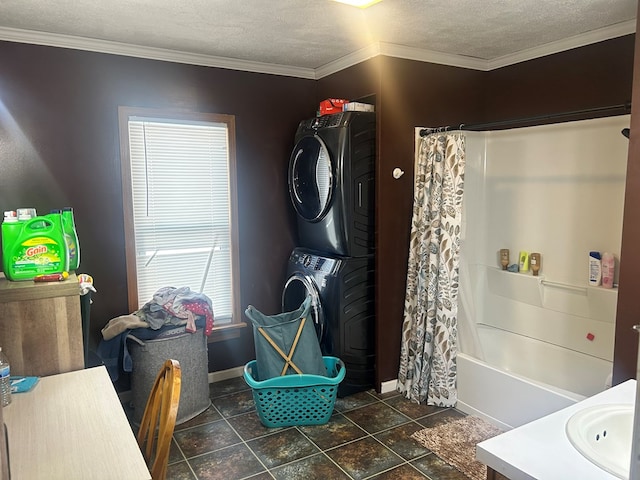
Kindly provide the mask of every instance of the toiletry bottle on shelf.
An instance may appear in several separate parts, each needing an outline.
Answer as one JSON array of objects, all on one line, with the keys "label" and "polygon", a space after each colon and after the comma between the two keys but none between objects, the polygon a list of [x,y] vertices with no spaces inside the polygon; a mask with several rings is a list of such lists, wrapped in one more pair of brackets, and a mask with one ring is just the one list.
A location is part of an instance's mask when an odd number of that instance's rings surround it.
[{"label": "toiletry bottle on shelf", "polygon": [[531,253],[530,256],[530,267],[533,273],[533,276],[538,276],[540,268],[541,268],[541,257],[540,253]]},{"label": "toiletry bottle on shelf", "polygon": [[589,251],[589,286],[599,286],[601,283],[602,269],[600,252],[596,251]]},{"label": "toiletry bottle on shelf", "polygon": [[612,288],[614,279],[615,267],[615,259],[613,253],[606,252],[602,254],[601,264],[602,278],[602,286],[605,288]]},{"label": "toiletry bottle on shelf", "polygon": [[519,271],[522,272],[528,272],[529,270],[529,253],[525,251],[520,251],[519,256]]},{"label": "toiletry bottle on shelf", "polygon": [[502,270],[507,270],[507,268],[509,264],[509,249],[500,249],[500,263],[502,267]]}]

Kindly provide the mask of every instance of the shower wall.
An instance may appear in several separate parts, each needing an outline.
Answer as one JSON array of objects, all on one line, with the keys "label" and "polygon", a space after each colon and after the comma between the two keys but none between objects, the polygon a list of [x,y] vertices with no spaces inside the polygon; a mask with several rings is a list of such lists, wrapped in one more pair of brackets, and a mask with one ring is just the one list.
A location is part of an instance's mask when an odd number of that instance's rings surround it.
[{"label": "shower wall", "polygon": [[[473,313],[467,315],[482,323],[591,355],[612,362],[617,291],[588,286],[588,251],[593,250],[613,252],[619,260],[628,141],[619,131],[629,126],[630,117],[621,116],[499,131],[467,134],[467,165],[465,175],[465,229],[463,233],[463,258],[469,269]],[[512,264],[517,263],[518,251],[537,252],[543,257],[540,277],[534,277],[530,273],[512,273],[499,270],[498,252],[502,247],[510,250]],[[468,350],[469,338],[462,338],[461,349]]]}]

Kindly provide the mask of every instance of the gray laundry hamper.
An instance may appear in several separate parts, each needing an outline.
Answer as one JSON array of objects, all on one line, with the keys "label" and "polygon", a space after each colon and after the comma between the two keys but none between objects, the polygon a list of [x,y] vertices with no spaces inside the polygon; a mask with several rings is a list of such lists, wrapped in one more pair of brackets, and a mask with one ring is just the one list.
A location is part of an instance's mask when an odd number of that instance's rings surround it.
[{"label": "gray laundry hamper", "polygon": [[180,400],[176,424],[184,423],[205,411],[211,404],[209,393],[207,341],[202,328],[193,333],[185,332],[183,327],[180,333],[167,335],[150,340],[141,340],[132,334],[127,335],[128,346],[132,361],[131,387],[133,410],[133,420],[136,425],[141,422],[148,397],[159,369],[167,359],[175,359],[180,363],[181,371],[181,387]]}]

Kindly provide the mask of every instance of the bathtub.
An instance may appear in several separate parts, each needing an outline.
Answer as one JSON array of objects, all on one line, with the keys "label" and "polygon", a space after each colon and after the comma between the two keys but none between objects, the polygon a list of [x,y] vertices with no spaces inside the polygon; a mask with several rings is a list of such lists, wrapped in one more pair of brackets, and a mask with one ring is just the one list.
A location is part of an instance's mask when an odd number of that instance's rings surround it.
[{"label": "bathtub", "polygon": [[460,351],[457,356],[457,368],[458,410],[482,417],[495,425],[507,430],[524,424],[568,406],[603,390],[612,370],[612,362],[486,325],[478,325],[478,333],[485,358],[484,362]]}]

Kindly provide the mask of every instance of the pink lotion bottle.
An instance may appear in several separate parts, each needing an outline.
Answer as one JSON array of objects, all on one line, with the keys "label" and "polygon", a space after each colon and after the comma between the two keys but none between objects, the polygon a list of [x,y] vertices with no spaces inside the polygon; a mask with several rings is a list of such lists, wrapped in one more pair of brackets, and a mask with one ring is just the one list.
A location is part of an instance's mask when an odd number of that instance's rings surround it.
[{"label": "pink lotion bottle", "polygon": [[615,259],[612,253],[605,252],[602,256],[602,287],[611,289],[613,286],[615,270]]}]

